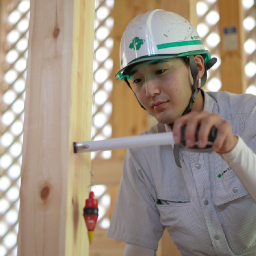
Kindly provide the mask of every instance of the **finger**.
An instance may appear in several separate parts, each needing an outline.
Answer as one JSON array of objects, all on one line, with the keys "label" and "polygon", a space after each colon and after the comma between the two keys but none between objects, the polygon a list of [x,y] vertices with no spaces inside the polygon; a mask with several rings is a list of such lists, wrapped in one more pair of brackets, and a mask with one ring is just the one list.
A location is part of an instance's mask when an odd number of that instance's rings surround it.
[{"label": "finger", "polygon": [[222,122],[222,120],[220,116],[213,114],[211,114],[202,119],[200,124],[200,128],[198,134],[198,147],[201,148],[205,148],[208,142],[209,135],[212,128],[215,127],[216,127],[217,124]]},{"label": "finger", "polygon": [[195,112],[191,112],[187,114],[183,116],[182,116],[175,120],[172,131],[173,131],[173,135],[175,140],[175,143],[179,144],[181,141],[181,128],[185,126],[186,126],[187,122],[190,117],[195,115],[197,113]]},{"label": "finger", "polygon": [[202,112],[195,114],[197,115],[192,116],[187,120],[186,127],[185,137],[186,139],[186,146],[189,147],[193,147],[195,143],[197,130],[199,125],[201,126],[201,122],[210,115],[210,113],[206,111],[202,111]]},{"label": "finger", "polygon": [[224,145],[228,143],[228,140],[229,134],[233,134],[231,130],[231,128],[229,122],[226,120],[222,120],[222,122],[218,123],[216,126],[216,127],[218,130],[216,139],[215,139],[212,147],[213,151],[217,152],[226,146]]}]

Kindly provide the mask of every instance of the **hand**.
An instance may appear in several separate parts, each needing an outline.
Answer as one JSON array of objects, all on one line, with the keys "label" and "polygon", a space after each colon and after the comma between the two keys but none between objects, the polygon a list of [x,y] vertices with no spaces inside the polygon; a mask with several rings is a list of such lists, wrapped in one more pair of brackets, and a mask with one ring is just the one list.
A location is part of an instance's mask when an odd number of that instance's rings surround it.
[{"label": "hand", "polygon": [[186,144],[187,147],[193,147],[195,143],[195,136],[197,128],[200,124],[200,128],[198,134],[198,148],[205,148],[207,143],[210,130],[213,126],[217,128],[217,136],[213,143],[212,150],[217,153],[222,154],[226,153],[230,151],[234,148],[238,141],[238,137],[233,134],[230,124],[227,120],[223,120],[220,116],[216,114],[212,114],[206,111],[198,112],[193,111],[175,120],[173,128],[173,132],[175,143],[180,144],[180,131],[181,127],[186,126],[186,130],[185,134]]}]

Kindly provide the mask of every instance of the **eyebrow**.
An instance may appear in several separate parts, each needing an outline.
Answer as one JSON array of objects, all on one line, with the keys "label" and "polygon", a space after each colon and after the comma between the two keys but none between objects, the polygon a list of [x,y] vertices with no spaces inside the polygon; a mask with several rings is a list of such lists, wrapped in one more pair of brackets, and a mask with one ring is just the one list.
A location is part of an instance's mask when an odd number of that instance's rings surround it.
[{"label": "eyebrow", "polygon": [[[149,66],[156,65],[163,62],[166,62],[170,59],[161,59],[163,60],[159,60],[151,61],[149,64]],[[138,69],[135,69],[129,72],[129,76],[131,76],[137,72],[138,72]]]}]

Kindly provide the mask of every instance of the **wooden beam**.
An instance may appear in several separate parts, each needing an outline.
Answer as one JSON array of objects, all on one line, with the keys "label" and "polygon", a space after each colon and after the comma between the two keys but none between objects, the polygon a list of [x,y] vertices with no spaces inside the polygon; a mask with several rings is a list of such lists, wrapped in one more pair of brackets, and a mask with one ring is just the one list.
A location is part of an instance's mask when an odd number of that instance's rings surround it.
[{"label": "wooden beam", "polygon": [[[111,120],[112,126],[112,137],[116,137],[129,136],[137,135],[148,128],[147,121],[147,112],[141,108],[134,95],[125,83],[124,81],[115,80],[114,83],[111,99],[112,99],[113,109]],[[114,75],[118,72],[120,67],[119,54],[119,48],[122,35],[126,27],[130,20],[136,16],[149,10],[155,8],[155,0],[146,0],[138,1],[132,0],[130,1],[126,0],[124,1],[115,1],[114,9],[113,10],[114,26],[113,31],[111,35],[114,40],[114,49],[111,56],[112,56],[114,62],[113,69],[112,78],[114,81]],[[113,157],[124,157],[126,150],[121,149],[113,151]]]},{"label": "wooden beam", "polygon": [[[0,98],[2,99],[4,92],[7,88],[6,89],[7,85],[4,81],[4,69],[5,55],[5,51],[4,47],[6,42],[7,30],[6,32],[7,12],[7,0],[1,0],[0,3],[0,84],[1,88],[0,93]],[[3,112],[5,108],[6,107],[4,103],[2,102],[0,106],[0,119],[1,117]],[[2,123],[1,122],[0,127],[1,134],[5,127],[4,128]],[[0,154],[4,153],[3,152],[3,148],[1,144],[0,146]],[[3,170],[2,171],[1,169],[0,174],[2,174]]]},{"label": "wooden beam", "polygon": [[221,56],[221,66],[220,66],[222,86],[221,90],[239,94],[245,93],[246,87],[246,80],[244,68],[245,68],[245,61],[244,42],[245,38],[243,26],[243,20],[244,18],[242,2],[241,0],[218,0],[219,7],[219,11],[220,17],[219,24],[219,28],[221,39],[221,48],[220,52]]},{"label": "wooden beam", "polygon": [[160,0],[159,2],[158,9],[163,9],[167,11],[171,11],[176,13],[182,16],[187,19],[190,23],[196,27],[198,23],[198,18],[196,10],[196,5],[198,0],[174,0],[170,1],[166,0]]},{"label": "wooden beam", "polygon": [[25,112],[23,159],[21,178],[19,227],[18,256],[34,256],[38,255],[57,256],[69,255],[84,256],[88,255],[88,244],[87,233],[82,214],[85,200],[88,194],[87,187],[89,183],[90,159],[90,154],[74,154],[72,142],[77,141],[89,140],[91,129],[91,110],[93,70],[94,10],[94,0],[78,0],[74,1],[66,0],[32,0],[30,12],[30,31],[28,57],[27,82]]},{"label": "wooden beam", "polygon": [[97,185],[103,184],[108,186],[111,185],[118,185],[121,179],[123,167],[123,158],[121,157],[111,157],[113,158],[107,160],[103,159],[95,159],[92,161],[93,179],[95,185],[99,184]]}]

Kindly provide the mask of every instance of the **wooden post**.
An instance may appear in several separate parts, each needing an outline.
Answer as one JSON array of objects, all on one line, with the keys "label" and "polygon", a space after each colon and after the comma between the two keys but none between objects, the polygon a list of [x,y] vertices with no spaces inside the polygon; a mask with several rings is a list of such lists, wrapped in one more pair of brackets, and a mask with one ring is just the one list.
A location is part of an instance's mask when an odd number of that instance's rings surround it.
[{"label": "wooden post", "polygon": [[220,69],[221,71],[222,91],[227,91],[238,94],[245,93],[246,87],[246,80],[244,68],[245,68],[245,63],[244,42],[245,38],[243,26],[243,20],[244,18],[242,2],[241,0],[218,0],[219,8],[219,12],[220,16],[219,25],[219,29],[221,37],[221,64]]},{"label": "wooden post", "polygon": [[174,0],[170,1],[166,0],[161,0],[158,6],[159,9],[163,9],[165,10],[174,12],[182,16],[188,20],[192,25],[196,27],[198,22],[198,19],[196,11],[196,5],[198,0]]},{"label": "wooden post", "polygon": [[[5,27],[7,18],[7,7],[6,9],[7,4],[6,0],[2,0],[1,2],[0,0],[0,65],[0,87],[1,85],[0,96],[2,100],[3,93],[6,88],[6,84],[4,81],[4,64],[3,66],[5,56],[4,47],[5,42],[6,38],[6,31]],[[1,111],[0,112],[0,118],[5,107],[5,105],[2,101],[2,103],[0,106]],[[4,129],[2,124],[0,124],[0,128],[1,134]],[[0,154],[2,154],[3,149],[1,145],[0,148]],[[2,170],[0,173],[1,174],[2,174]]]},{"label": "wooden post", "polygon": [[57,256],[71,255],[82,256],[88,255],[88,243],[87,232],[82,213],[85,199],[88,195],[87,187],[89,183],[90,159],[90,154],[74,154],[72,142],[77,141],[89,140],[91,129],[91,111],[93,68],[94,12],[95,5],[93,0],[78,0],[74,1],[66,0],[31,0],[30,31],[28,61],[24,133],[23,156],[20,197],[21,201],[19,220],[18,256],[34,256],[38,255]]},{"label": "wooden post", "polygon": [[[114,41],[114,49],[112,53],[112,57],[114,62],[112,77],[114,84],[111,98],[112,98],[113,109],[111,121],[112,123],[112,137],[130,136],[137,135],[144,130],[148,128],[147,121],[148,115],[146,111],[141,108],[134,95],[125,83],[124,81],[114,80],[114,75],[120,70],[119,51],[120,43],[122,35],[128,23],[132,19],[136,16],[149,10],[155,8],[155,1],[151,0],[143,0],[139,1],[133,0],[125,0],[121,1],[115,1],[114,9],[113,10],[114,26],[112,34]],[[126,150],[122,149],[113,151],[113,157],[124,157]]]}]

